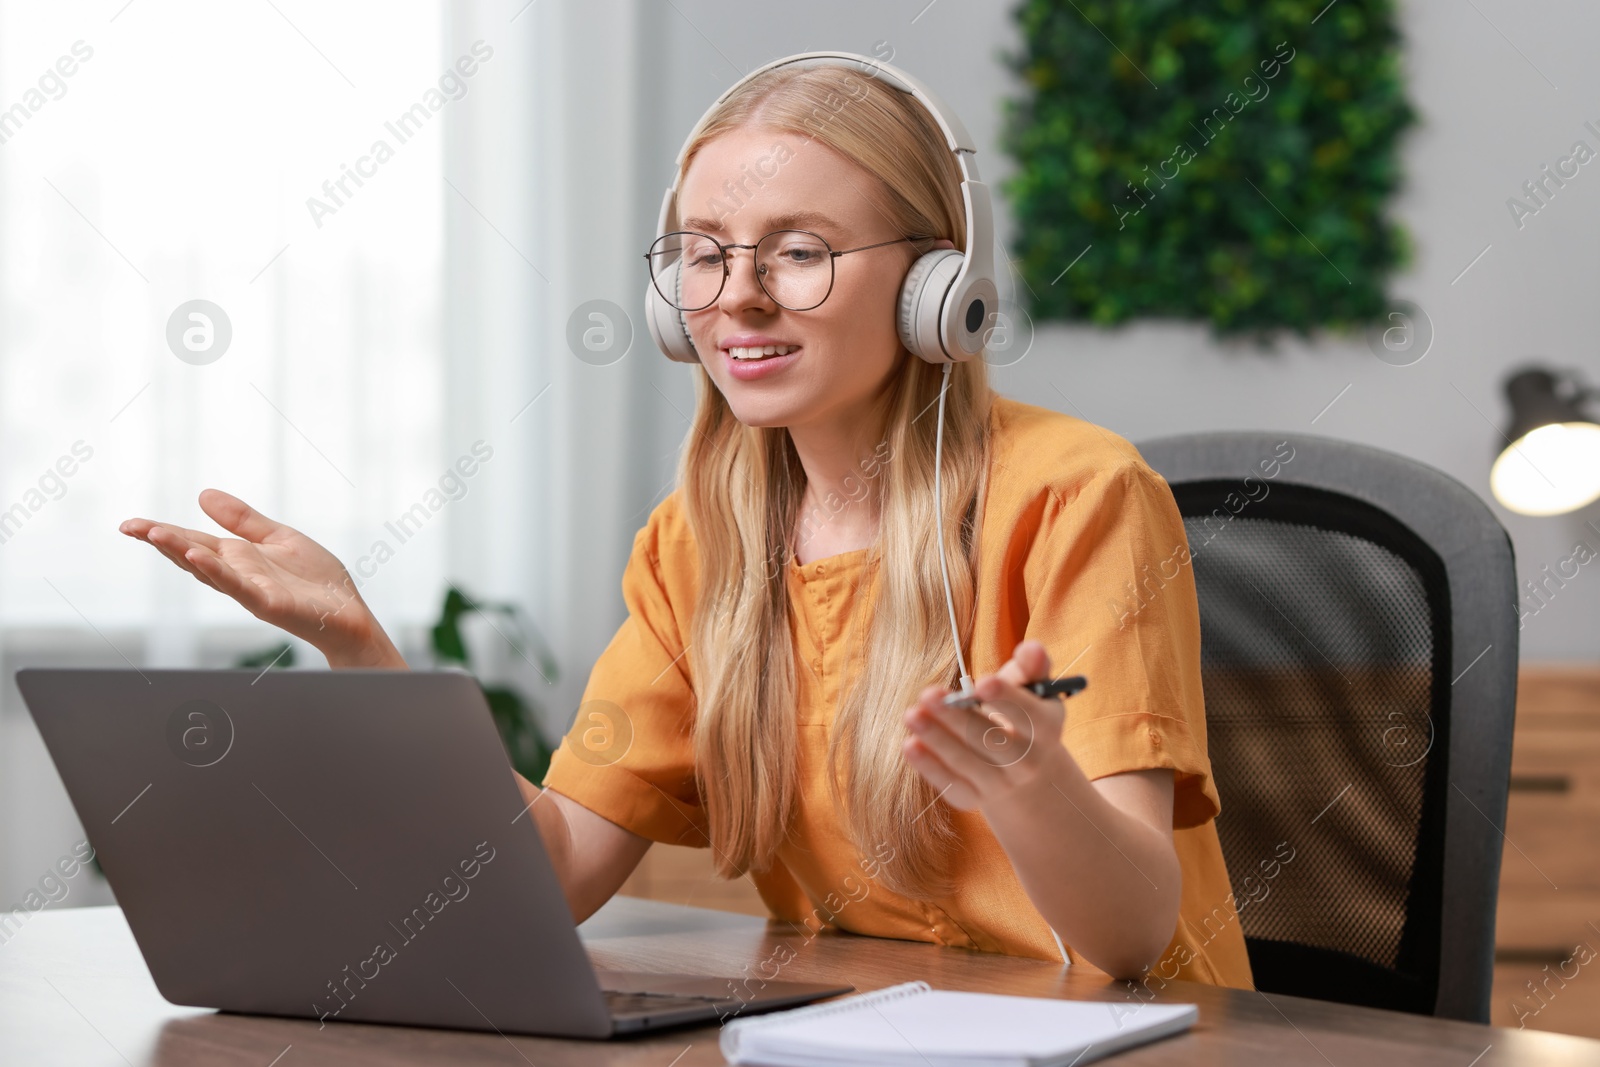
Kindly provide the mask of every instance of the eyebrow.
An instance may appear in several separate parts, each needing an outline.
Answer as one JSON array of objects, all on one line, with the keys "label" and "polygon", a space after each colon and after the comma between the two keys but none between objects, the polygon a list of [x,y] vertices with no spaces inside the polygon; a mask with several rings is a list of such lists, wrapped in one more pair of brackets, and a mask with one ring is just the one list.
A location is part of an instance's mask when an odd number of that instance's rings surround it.
[{"label": "eyebrow", "polygon": [[[836,231],[841,229],[840,225],[830,217],[817,211],[808,210],[789,212],[768,217],[765,222],[772,230],[821,226]],[[691,217],[680,220],[680,224],[683,228],[712,234],[723,232],[718,220],[704,217]]]}]

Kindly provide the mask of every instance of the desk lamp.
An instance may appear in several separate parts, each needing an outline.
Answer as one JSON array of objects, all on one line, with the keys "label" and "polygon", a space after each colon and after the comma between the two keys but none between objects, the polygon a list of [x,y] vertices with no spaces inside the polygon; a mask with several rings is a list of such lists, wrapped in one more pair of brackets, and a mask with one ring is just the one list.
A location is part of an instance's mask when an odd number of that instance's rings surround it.
[{"label": "desk lamp", "polygon": [[1494,461],[1490,476],[1491,490],[1498,501],[1513,512],[1537,516],[1556,515],[1576,510],[1600,497],[1600,424],[1582,412],[1581,403],[1600,396],[1600,390],[1585,386],[1571,373],[1554,373],[1540,366],[1523,366],[1507,377],[1504,388],[1513,412],[1504,438],[1510,442]]}]

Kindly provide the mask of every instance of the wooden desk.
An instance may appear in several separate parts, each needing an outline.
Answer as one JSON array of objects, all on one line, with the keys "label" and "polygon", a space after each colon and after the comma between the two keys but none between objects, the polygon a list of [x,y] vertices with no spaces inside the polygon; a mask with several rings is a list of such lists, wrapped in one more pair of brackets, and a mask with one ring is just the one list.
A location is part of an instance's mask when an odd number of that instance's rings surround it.
[{"label": "wooden desk", "polygon": [[[241,1064],[251,1067],[306,1067],[317,1064],[637,1065],[641,1067],[687,1067],[722,1063],[715,1025],[611,1042],[584,1042],[353,1023],[329,1023],[223,1014],[168,1005],[158,994],[118,908],[41,911],[0,950],[0,1064],[147,1065]],[[822,981],[842,978],[865,990],[921,977],[936,987],[1094,1000],[1124,1000],[1122,988],[1098,974],[1054,964],[920,944],[788,929],[755,917],[618,897],[581,928],[593,958],[603,967],[738,975],[778,951],[795,953],[778,977]],[[1201,1020],[1188,1034],[1122,1053],[1111,1063],[1197,1066],[1210,1064],[1417,1065],[1488,1067],[1499,1064],[1600,1064],[1600,1042],[1562,1035],[1497,1028],[1184,983],[1171,983],[1162,999],[1198,1002]]]}]

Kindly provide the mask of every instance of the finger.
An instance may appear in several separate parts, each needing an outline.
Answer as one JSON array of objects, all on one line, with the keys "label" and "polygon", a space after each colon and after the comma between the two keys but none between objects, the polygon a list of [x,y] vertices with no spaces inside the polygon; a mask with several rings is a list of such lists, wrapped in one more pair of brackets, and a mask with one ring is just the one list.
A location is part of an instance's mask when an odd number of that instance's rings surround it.
[{"label": "finger", "polygon": [[1015,764],[1030,750],[1035,732],[1032,714],[1027,706],[1001,696],[985,700],[979,707],[967,709],[935,705],[932,710],[950,732],[961,739],[989,765],[1003,768]]},{"label": "finger", "polygon": [[158,523],[156,528],[181,536],[191,543],[200,545],[209,549],[214,552],[220,551],[221,543],[221,538],[207,532],[163,523]]},{"label": "finger", "polygon": [[[996,765],[984,756],[983,752],[959,732],[950,728],[938,713],[932,713],[920,706],[915,706],[907,713],[907,724],[914,738],[920,741],[952,771],[981,790],[993,783],[998,772]],[[973,734],[979,745],[983,743],[982,732]]]},{"label": "finger", "polygon": [[908,737],[904,743],[902,750],[907,760],[938,793],[938,798],[959,809],[970,810],[979,806],[981,799],[973,785],[951,770],[930,750],[915,737]]},{"label": "finger", "polygon": [[1047,651],[1041,642],[1029,639],[1019,643],[1014,650],[1012,658],[996,672],[1006,680],[1019,685],[1035,680],[1050,677],[1050,665]]},{"label": "finger", "polygon": [[266,543],[283,534],[288,528],[256,511],[240,499],[218,489],[209,488],[201,492],[198,499],[201,507],[208,515],[226,529],[253,543]]},{"label": "finger", "polygon": [[[1019,716],[1014,711],[1009,717],[1002,714],[1005,709],[988,702],[976,703],[970,706],[948,705],[944,702],[944,690],[932,687],[924,690],[916,707],[935,717],[955,736],[964,740],[970,748],[986,756],[991,764],[1007,765],[1010,761],[1008,753],[1018,749],[1010,724]],[[909,712],[905,722],[909,728],[913,720]]]},{"label": "finger", "polygon": [[175,565],[190,573],[199,580],[207,584],[211,584],[204,575],[197,571],[194,566],[184,558],[183,549],[178,546],[175,541],[169,538],[163,538],[155,540],[146,537],[141,539],[148,543]]},{"label": "finger", "polygon": [[244,579],[217,554],[203,547],[191,547],[185,554],[184,558],[189,565],[207,579],[221,592],[232,597],[253,612],[265,602],[262,591],[252,583]]},{"label": "finger", "polygon": [[215,584],[190,561],[181,553],[157,545],[158,550],[176,565],[189,573],[199,581],[212,588],[216,588]]},{"label": "finger", "polygon": [[1048,737],[1059,735],[1066,714],[1058,699],[1044,699],[993,674],[979,681],[976,687],[984,708],[1001,712],[1008,721],[1011,728],[1008,736],[1020,744],[1020,754],[1014,751],[1006,756],[1007,761],[1013,762],[1031,748],[1036,738],[1042,735]]},{"label": "finger", "polygon": [[202,544],[214,551],[219,551],[220,539],[209,533],[142,518],[131,518],[119,525],[119,531],[129,536],[149,542],[152,533],[159,530],[175,533],[192,542]]},{"label": "finger", "polygon": [[196,580],[209,587],[220,592],[222,592],[211,579],[196,568],[190,567],[189,570]]},{"label": "finger", "polygon": [[[986,712],[981,703],[976,703],[971,706],[945,704],[945,697],[955,692],[945,687],[931,686],[920,692],[916,707],[924,708],[937,716],[952,729],[959,733],[967,729],[969,720],[976,717],[987,723]],[[975,684],[973,692],[976,696],[977,688]]]},{"label": "finger", "polygon": [[220,552],[221,540],[213,535],[203,532],[163,523],[156,523],[150,528],[145,537],[150,543],[161,545],[174,549],[181,554],[197,544],[207,548],[214,552]]}]

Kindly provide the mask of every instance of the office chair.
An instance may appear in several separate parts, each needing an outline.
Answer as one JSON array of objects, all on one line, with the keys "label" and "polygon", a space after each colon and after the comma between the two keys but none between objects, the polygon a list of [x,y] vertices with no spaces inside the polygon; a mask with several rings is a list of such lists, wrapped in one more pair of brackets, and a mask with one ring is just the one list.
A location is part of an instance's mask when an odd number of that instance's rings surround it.
[{"label": "office chair", "polygon": [[[1222,808],[1217,823],[1257,989],[1488,1023],[1496,907],[1510,764],[1519,640],[1513,548],[1506,531],[1478,495],[1433,467],[1372,447],[1297,432],[1175,435],[1136,444],[1143,457],[1168,483],[1183,517],[1199,603],[1208,749]],[[1155,597],[1169,565],[1139,578]]]}]

